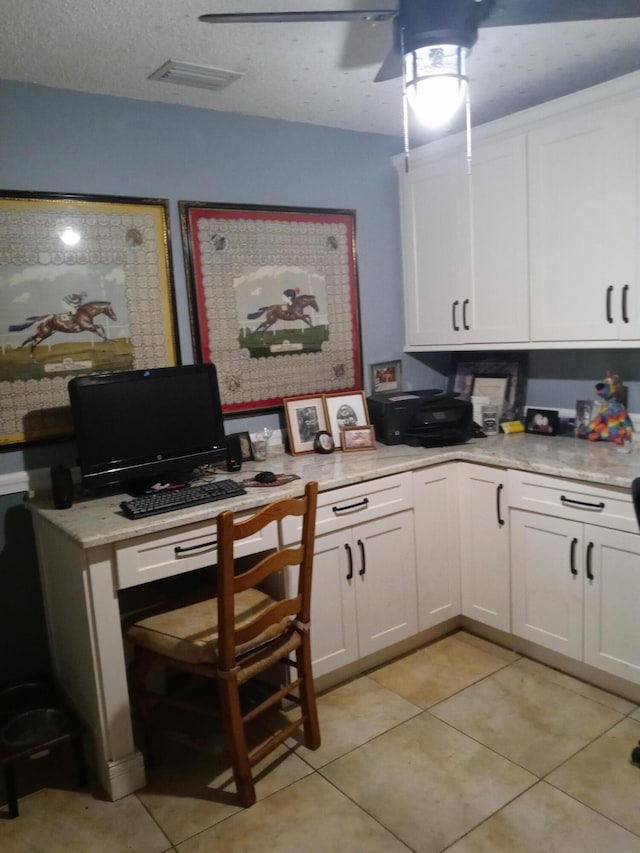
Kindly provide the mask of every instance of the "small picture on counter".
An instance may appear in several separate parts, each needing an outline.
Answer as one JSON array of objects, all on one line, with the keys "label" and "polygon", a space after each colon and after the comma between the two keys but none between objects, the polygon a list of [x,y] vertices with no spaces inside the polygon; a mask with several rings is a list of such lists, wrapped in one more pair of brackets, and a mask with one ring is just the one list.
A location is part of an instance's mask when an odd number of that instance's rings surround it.
[{"label": "small picture on counter", "polygon": [[552,436],[557,434],[559,419],[559,412],[555,410],[540,409],[528,408],[525,421],[525,432]]},{"label": "small picture on counter", "polygon": [[324,400],[329,431],[333,436],[336,447],[341,447],[341,432],[343,427],[356,426],[366,427],[370,424],[364,392],[355,392],[350,394],[341,393],[324,395]]},{"label": "small picture on counter", "polygon": [[284,404],[285,414],[287,423],[291,453],[294,455],[313,452],[315,439],[319,431],[325,431],[327,426],[325,415],[323,396],[307,397],[284,398]]},{"label": "small picture on counter", "polygon": [[586,435],[589,431],[591,423],[595,414],[597,413],[598,405],[594,400],[576,400],[575,432],[577,436]]},{"label": "small picture on counter", "polygon": [[244,462],[253,461],[253,456],[252,447],[249,433],[248,431],[234,433],[226,437],[229,439],[237,439],[241,455],[241,461]]},{"label": "small picture on counter", "polygon": [[341,428],[341,441],[343,451],[375,450],[375,438],[373,426],[348,426]]}]

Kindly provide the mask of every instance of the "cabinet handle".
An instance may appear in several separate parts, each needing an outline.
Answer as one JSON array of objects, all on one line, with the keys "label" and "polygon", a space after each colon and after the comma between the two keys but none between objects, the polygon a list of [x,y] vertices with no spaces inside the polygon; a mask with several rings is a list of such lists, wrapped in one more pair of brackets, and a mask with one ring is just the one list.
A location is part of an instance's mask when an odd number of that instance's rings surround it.
[{"label": "cabinet handle", "polygon": [[182,554],[196,550],[207,548],[213,548],[217,547],[217,540],[213,540],[206,542],[186,547],[180,546],[176,546],[174,549],[174,554],[179,557]]},{"label": "cabinet handle", "polygon": [[575,566],[575,550],[578,542],[578,538],[573,538],[571,543],[570,556],[570,568],[572,576],[577,576],[578,572]]},{"label": "cabinet handle", "polygon": [[363,542],[359,539],[357,543],[360,549],[361,555],[361,567],[359,571],[359,576],[364,576],[366,571],[366,561],[365,550]]},{"label": "cabinet handle", "polygon": [[586,508],[601,511],[605,508],[606,504],[602,502],[595,503],[577,500],[565,497],[563,494],[560,498],[561,503],[570,505],[571,506],[585,507]]},{"label": "cabinet handle", "polygon": [[469,299],[465,299],[463,302],[462,316],[463,322],[463,326],[465,330],[470,330],[470,327],[467,322],[467,307],[469,303]]},{"label": "cabinet handle", "polygon": [[368,498],[365,497],[363,500],[356,503],[344,506],[336,506],[332,507],[332,511],[336,514],[342,512],[362,507],[366,507],[368,504]]},{"label": "cabinet handle", "polygon": [[622,318],[624,323],[629,324],[628,310],[627,299],[629,289],[629,285],[625,284],[622,289]]},{"label": "cabinet handle", "polygon": [[594,542],[589,542],[587,547],[586,564],[586,570],[587,578],[592,581],[594,580],[594,576],[592,570],[592,554],[594,546]]},{"label": "cabinet handle", "polygon": [[608,286],[606,292],[606,312],[607,322],[611,324],[613,323],[613,318],[611,312],[611,298],[613,290],[613,286]]},{"label": "cabinet handle", "polygon": [[459,303],[458,299],[452,303],[452,322],[453,328],[456,332],[460,330],[460,328],[457,324],[456,315],[456,310]]},{"label": "cabinet handle", "polygon": [[496,491],[496,508],[498,524],[500,527],[504,525],[504,521],[501,516],[501,493],[504,487],[504,484],[498,484]]},{"label": "cabinet handle", "polygon": [[352,552],[351,548],[349,544],[345,544],[345,549],[348,555],[348,571],[346,577],[347,581],[352,580],[353,576],[353,563]]}]

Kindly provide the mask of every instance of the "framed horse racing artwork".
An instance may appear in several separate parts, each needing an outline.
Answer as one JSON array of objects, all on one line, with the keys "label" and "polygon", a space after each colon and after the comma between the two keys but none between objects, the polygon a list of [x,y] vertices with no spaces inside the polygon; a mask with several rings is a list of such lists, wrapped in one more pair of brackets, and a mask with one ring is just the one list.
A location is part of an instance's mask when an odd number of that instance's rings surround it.
[{"label": "framed horse racing artwork", "polygon": [[325,209],[248,206],[179,201],[189,298],[193,344],[197,360],[216,363],[224,414],[280,408],[285,398],[362,390],[361,352],[355,242],[355,212]]},{"label": "framed horse racing artwork", "polygon": [[169,242],[168,200],[119,197],[0,191],[0,387],[0,447],[62,438],[73,434],[67,387],[72,376],[152,367],[173,366],[178,363],[178,341]]}]

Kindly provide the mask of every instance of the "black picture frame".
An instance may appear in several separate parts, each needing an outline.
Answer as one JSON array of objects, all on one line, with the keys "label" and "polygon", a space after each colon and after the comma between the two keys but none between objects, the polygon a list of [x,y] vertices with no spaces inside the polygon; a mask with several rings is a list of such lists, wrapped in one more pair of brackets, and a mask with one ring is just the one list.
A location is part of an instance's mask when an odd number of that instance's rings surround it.
[{"label": "black picture frame", "polygon": [[240,448],[241,456],[241,461],[244,462],[252,461],[254,459],[253,455],[251,439],[248,430],[229,434],[226,439],[237,439]]},{"label": "black picture frame", "polygon": [[528,407],[525,420],[525,432],[541,435],[553,436],[557,434],[559,423],[559,414],[558,410],[541,409]]},{"label": "black picture frame", "polygon": [[508,377],[508,382],[500,418],[501,422],[519,420],[523,419],[525,410],[529,361],[527,352],[513,353],[511,352],[498,359],[495,355],[484,355],[475,353],[454,355],[448,379],[447,391],[468,399],[471,395],[477,377]]}]

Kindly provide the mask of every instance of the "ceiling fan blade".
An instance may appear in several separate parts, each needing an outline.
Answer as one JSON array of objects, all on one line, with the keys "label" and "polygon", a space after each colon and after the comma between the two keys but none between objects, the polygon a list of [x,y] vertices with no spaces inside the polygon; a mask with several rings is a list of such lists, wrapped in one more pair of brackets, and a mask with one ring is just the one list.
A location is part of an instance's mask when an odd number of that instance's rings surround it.
[{"label": "ceiling fan blade", "polygon": [[279,23],[340,22],[346,22],[361,21],[373,23],[387,21],[395,16],[396,10],[353,10],[351,11],[319,11],[285,12],[206,14],[199,16],[199,20],[208,23]]},{"label": "ceiling fan blade", "polygon": [[571,0],[571,2],[559,2],[559,0],[497,0],[489,15],[480,25],[488,27],[507,26],[519,26],[523,25],[636,17],[640,17],[640,0]]},{"label": "ceiling fan blade", "polygon": [[402,59],[399,53],[393,47],[387,54],[383,62],[374,79],[374,82],[381,82],[397,78],[402,76]]}]

